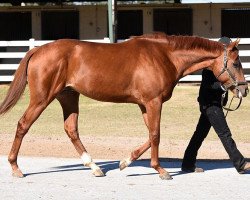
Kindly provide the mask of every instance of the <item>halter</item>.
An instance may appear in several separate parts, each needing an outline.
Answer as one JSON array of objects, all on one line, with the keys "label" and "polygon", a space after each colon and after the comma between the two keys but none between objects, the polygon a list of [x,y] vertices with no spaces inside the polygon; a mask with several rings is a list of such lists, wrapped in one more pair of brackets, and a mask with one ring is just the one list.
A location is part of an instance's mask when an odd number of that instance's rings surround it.
[{"label": "halter", "polygon": [[[231,103],[230,102],[229,108],[224,107],[223,104],[226,94],[229,88],[233,86],[235,87],[237,91],[240,91],[238,86],[243,85],[247,85],[249,84],[245,81],[246,82],[238,82],[235,77],[233,73],[227,67],[227,61],[228,63],[226,48],[228,46],[224,45],[224,54],[223,61],[224,65],[219,75],[216,77],[217,79],[225,72],[227,73],[231,81],[232,82],[227,85],[224,84],[222,85],[225,90],[223,91],[225,91],[222,96],[221,103],[222,106],[225,110],[229,111],[233,111],[237,110],[240,106],[242,101],[242,97],[240,97],[240,100],[238,105],[235,109],[231,109],[230,107]],[[232,100],[231,101],[232,103]]]}]

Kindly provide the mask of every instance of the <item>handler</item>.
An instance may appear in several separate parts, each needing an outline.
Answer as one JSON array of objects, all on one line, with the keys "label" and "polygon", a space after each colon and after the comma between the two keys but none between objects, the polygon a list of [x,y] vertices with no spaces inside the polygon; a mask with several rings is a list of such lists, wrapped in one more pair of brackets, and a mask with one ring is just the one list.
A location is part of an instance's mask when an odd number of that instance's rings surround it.
[{"label": "handler", "polygon": [[[195,131],[191,139],[185,152],[182,164],[182,171],[187,173],[194,172],[203,172],[204,170],[195,166],[198,151],[201,146],[203,141],[208,134],[211,127],[212,126],[219,137],[235,168],[240,174],[244,173],[248,170],[250,170],[250,162],[246,162],[245,158],[243,156],[237,148],[234,140],[233,140],[231,132],[225,119],[221,102],[222,95],[225,91],[224,87],[221,84],[216,78],[213,73],[213,72],[205,68],[202,73],[202,80],[199,92],[198,100],[201,114]],[[232,42],[228,37],[222,37],[219,41],[227,45]],[[224,106],[227,102],[227,92],[226,97],[224,101]]]}]

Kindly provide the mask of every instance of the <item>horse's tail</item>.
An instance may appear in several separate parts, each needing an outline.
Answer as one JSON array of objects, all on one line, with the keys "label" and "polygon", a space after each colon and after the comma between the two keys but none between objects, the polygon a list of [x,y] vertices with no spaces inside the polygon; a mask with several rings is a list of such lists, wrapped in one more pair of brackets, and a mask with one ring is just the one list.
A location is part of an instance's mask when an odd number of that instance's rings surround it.
[{"label": "horse's tail", "polygon": [[12,81],[6,96],[3,102],[1,103],[0,108],[0,115],[4,114],[9,111],[12,107],[14,107],[22,95],[25,89],[26,84],[27,80],[27,70],[29,61],[32,55],[36,52],[38,48],[33,48],[32,50],[28,51],[24,58],[22,59],[18,68],[15,73],[14,78],[14,80]]}]

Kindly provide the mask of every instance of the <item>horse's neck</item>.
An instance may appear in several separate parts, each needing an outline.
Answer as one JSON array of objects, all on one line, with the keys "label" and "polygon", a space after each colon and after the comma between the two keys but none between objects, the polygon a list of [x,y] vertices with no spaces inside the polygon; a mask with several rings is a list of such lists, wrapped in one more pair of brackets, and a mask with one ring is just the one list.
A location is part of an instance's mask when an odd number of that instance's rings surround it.
[{"label": "horse's neck", "polygon": [[176,63],[175,64],[176,67],[178,72],[179,72],[179,76],[180,78],[187,75],[199,70],[210,66],[214,63],[216,58],[217,58],[222,54],[218,52],[213,53],[211,52],[202,51],[198,52],[193,51],[189,51],[185,50],[187,51],[179,51],[173,52],[173,56],[177,58],[178,58]]}]

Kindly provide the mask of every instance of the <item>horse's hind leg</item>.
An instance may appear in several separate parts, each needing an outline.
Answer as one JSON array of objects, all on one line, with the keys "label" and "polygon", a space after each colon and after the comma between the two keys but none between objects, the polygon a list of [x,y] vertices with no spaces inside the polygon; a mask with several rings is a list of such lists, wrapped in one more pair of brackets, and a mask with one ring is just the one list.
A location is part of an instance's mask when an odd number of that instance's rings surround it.
[{"label": "horse's hind leg", "polygon": [[29,107],[27,109],[24,114],[18,122],[16,133],[12,147],[8,157],[8,160],[11,165],[12,169],[12,175],[16,177],[23,177],[23,174],[19,168],[17,162],[17,158],[19,150],[21,146],[22,141],[25,135],[28,131],[30,127],[36,120],[40,115],[47,105],[46,103],[30,103]]},{"label": "horse's hind leg", "polygon": [[56,97],[62,106],[64,118],[64,128],[75,148],[81,157],[82,160],[84,165],[90,167],[92,170],[94,175],[97,176],[104,176],[104,174],[101,170],[92,160],[91,156],[88,154],[79,137],[78,128],[79,102],[79,93],[70,88],[67,88],[63,91]]}]

